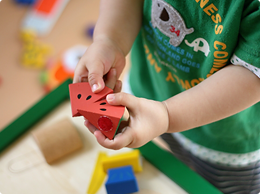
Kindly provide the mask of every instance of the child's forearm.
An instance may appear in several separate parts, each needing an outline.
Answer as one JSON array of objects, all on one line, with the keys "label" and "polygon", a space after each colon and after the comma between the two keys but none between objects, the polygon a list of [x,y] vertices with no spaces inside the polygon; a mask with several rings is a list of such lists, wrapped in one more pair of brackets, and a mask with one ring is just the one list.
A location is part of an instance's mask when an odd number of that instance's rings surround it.
[{"label": "child's forearm", "polygon": [[190,129],[210,123],[227,117],[237,113],[247,108],[260,101],[260,79],[244,67],[231,65],[224,68],[213,75],[196,86],[169,99],[165,101],[168,110],[169,118],[169,127],[167,132],[178,132]]},{"label": "child's forearm", "polygon": [[140,29],[142,21],[142,16],[143,0],[133,0],[129,1],[121,0],[101,0],[99,17],[95,28],[94,35],[94,41],[98,40],[102,40],[104,38],[108,38],[116,44],[122,51],[125,55],[129,52],[134,41]]}]

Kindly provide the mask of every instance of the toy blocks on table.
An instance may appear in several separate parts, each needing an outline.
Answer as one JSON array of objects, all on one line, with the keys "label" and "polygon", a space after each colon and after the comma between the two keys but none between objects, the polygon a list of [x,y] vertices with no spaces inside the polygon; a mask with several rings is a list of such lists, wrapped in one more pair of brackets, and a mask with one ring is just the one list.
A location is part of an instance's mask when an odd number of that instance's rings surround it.
[{"label": "toy blocks on table", "polygon": [[48,45],[40,42],[36,39],[36,33],[30,30],[25,30],[21,32],[21,38],[23,42],[23,53],[21,58],[21,62],[23,66],[28,68],[35,69],[43,69],[47,63],[48,57],[50,54],[52,50],[51,46]]},{"label": "toy blocks on table", "polygon": [[117,131],[125,111],[125,107],[121,106],[113,106],[108,103],[105,98],[109,94],[114,91],[106,86],[101,92],[95,94],[91,90],[91,88],[88,82],[83,82],[81,83],[69,84],[71,104],[72,114],[73,117],[78,116],[83,116],[98,129],[109,139],[113,139]]},{"label": "toy blocks on table", "polygon": [[[197,193],[204,194],[221,194],[221,192],[212,185],[191,169],[176,158],[169,152],[161,148],[156,144],[151,141],[142,147],[138,148],[141,152],[143,157],[155,167],[186,191],[188,193],[193,194]],[[68,92],[69,94],[68,86],[72,81],[69,79],[66,81],[57,88],[47,95],[45,96],[38,102],[28,109],[22,114],[7,126],[4,129],[0,130],[0,154],[12,143],[18,138],[44,118],[48,114],[52,111],[59,105],[69,98]],[[168,165],[176,167],[169,169]],[[23,122],[26,120],[28,122]]]},{"label": "toy blocks on table", "polygon": [[83,55],[86,51],[87,50],[87,46],[81,45],[75,45],[67,50],[59,56],[57,60],[49,60],[47,66],[41,74],[40,77],[41,82],[46,92],[47,93],[51,91],[57,87],[70,77],[72,79],[74,75],[74,71],[78,62]]},{"label": "toy blocks on table", "polygon": [[107,192],[107,194],[125,194],[137,192],[139,190],[136,178],[133,171],[132,166],[126,166],[117,168],[109,169],[108,172],[108,178],[105,184]]},{"label": "toy blocks on table", "polygon": [[[129,166],[137,172],[143,171],[142,170],[140,154],[139,150],[134,150],[126,153],[109,156],[104,152],[100,152],[97,160],[95,168],[92,175],[92,178],[87,191],[87,194],[95,194],[98,190],[102,184],[107,173],[109,174],[109,170],[121,167]],[[105,163],[105,167],[108,169],[104,169],[104,165]]]},{"label": "toy blocks on table", "polygon": [[104,171],[107,172],[109,169],[114,168],[131,165],[132,166],[134,171],[136,172],[140,172],[143,170],[142,165],[141,155],[139,150],[135,150],[125,153],[119,154],[105,158],[104,158],[102,162]]},{"label": "toy blocks on table", "polygon": [[58,19],[64,9],[69,1],[70,0],[37,0],[24,19],[22,23],[22,29],[30,29],[34,30],[37,34],[38,35],[45,35],[50,32],[52,28]]},{"label": "toy blocks on table", "polygon": [[19,4],[30,5],[34,4],[36,0],[15,0],[15,2]]}]

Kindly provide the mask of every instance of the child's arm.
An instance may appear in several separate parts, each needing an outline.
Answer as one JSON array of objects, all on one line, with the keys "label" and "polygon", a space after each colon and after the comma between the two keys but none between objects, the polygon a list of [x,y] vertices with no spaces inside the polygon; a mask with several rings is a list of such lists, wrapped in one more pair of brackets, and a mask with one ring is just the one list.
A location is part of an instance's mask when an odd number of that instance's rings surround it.
[{"label": "child's arm", "polygon": [[92,88],[93,92],[99,92],[104,88],[105,84],[103,78],[112,68],[115,69],[117,79],[120,75],[125,65],[125,57],[130,50],[133,43],[140,29],[142,21],[142,12],[143,0],[133,0],[129,1],[115,0],[102,0],[100,6],[100,14],[94,32],[93,43],[87,50],[79,62],[74,73],[74,82],[89,81]]},{"label": "child's arm", "polygon": [[[129,147],[138,147],[144,144],[165,132],[178,132],[191,129],[200,126],[228,117],[245,109],[260,101],[260,79],[246,68],[233,65],[229,65],[214,74],[196,86],[173,97],[163,102],[164,103],[134,97],[134,96],[128,94],[120,93],[108,95],[107,99],[110,104],[118,105],[120,104],[125,106],[129,109],[130,115],[130,121],[124,132],[116,136],[114,140],[110,140],[104,137],[100,131],[93,131],[98,141],[102,146],[113,149],[119,149],[126,146]],[[114,96],[114,100],[110,98]]]},{"label": "child's arm", "polygon": [[260,101],[260,79],[246,68],[239,66],[229,65],[211,76],[207,79],[195,87],[171,98],[165,101],[169,114],[169,128],[167,132],[171,132],[182,131],[207,124],[227,117],[235,114],[247,108]]}]

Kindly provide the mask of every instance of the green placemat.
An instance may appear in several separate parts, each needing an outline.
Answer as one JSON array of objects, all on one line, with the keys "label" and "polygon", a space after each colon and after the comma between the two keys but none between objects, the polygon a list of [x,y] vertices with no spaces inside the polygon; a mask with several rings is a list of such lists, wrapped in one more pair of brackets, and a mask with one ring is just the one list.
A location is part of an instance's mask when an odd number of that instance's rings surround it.
[{"label": "green placemat", "polygon": [[139,148],[138,148],[142,154],[144,158],[148,161],[177,184],[183,189],[189,193],[190,194],[220,194],[222,193],[207,181],[175,157],[169,152],[159,147],[155,144],[152,142],[148,142],[147,144]]}]

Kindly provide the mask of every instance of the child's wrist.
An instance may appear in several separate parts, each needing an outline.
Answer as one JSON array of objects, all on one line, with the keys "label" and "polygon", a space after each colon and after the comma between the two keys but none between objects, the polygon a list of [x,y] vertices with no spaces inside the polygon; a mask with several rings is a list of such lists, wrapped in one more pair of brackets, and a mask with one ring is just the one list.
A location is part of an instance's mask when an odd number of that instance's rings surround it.
[{"label": "child's wrist", "polygon": [[109,47],[110,45],[111,49],[116,50],[120,53],[121,53],[125,56],[128,54],[124,51],[125,50],[121,48],[122,46],[116,38],[117,37],[110,37],[109,35],[105,34],[100,34],[96,36],[94,36],[93,42],[97,42],[106,43]]},{"label": "child's wrist", "polygon": [[169,129],[170,122],[170,118],[168,108],[167,102],[166,101],[162,101],[162,103],[166,113],[165,116],[166,114],[166,119],[165,119],[167,123],[166,122],[166,126],[163,132],[164,133],[168,133]]}]

